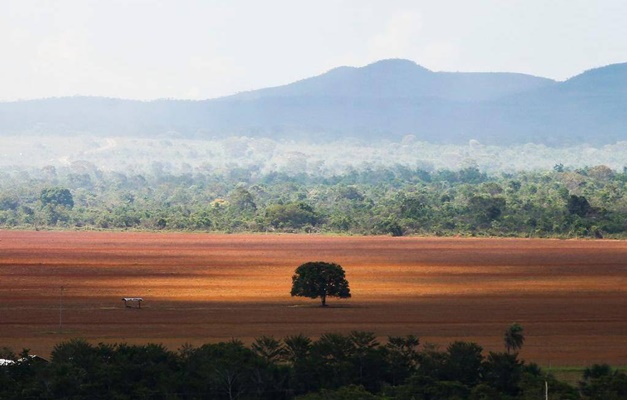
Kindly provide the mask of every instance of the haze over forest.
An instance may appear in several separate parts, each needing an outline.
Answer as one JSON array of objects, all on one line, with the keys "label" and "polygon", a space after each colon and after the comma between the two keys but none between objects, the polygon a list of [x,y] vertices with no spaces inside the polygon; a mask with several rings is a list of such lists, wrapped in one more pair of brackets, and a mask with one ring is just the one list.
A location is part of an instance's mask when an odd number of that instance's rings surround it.
[{"label": "haze over forest", "polygon": [[278,87],[267,88],[204,101],[160,100],[147,102],[95,97],[71,97],[0,103],[0,166],[66,166],[76,161],[89,161],[104,169],[152,168],[156,162],[172,173],[196,168],[254,167],[264,171],[274,170],[298,173],[336,173],[348,167],[402,164],[427,169],[477,167],[488,172],[548,168],[560,163],[572,168],[603,164],[618,171],[627,165],[627,113],[627,64],[616,64],[587,71],[564,82],[524,74],[433,72],[407,60],[393,59],[380,61],[364,67],[339,67],[321,75]]}]

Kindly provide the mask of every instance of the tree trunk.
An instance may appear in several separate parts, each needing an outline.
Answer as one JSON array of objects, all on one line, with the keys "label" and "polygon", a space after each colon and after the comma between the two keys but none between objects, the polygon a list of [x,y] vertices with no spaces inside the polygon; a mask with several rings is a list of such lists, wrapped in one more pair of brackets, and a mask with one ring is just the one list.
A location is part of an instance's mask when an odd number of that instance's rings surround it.
[{"label": "tree trunk", "polygon": [[326,295],[322,295],[321,298],[322,307],[326,307]]}]

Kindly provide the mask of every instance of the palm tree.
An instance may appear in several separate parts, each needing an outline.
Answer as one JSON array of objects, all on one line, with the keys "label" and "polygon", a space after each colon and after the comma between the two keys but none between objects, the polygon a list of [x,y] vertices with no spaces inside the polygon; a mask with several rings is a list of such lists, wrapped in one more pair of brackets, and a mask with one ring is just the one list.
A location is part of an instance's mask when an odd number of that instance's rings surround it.
[{"label": "palm tree", "polygon": [[508,355],[511,350],[516,351],[521,349],[524,342],[523,328],[519,323],[514,323],[505,331],[504,338],[504,342]]}]

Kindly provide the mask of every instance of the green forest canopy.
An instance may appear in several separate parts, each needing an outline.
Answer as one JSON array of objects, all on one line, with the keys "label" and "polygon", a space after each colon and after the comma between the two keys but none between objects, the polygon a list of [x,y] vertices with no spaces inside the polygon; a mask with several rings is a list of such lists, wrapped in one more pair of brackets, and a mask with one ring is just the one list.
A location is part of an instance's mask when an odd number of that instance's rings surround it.
[{"label": "green forest canopy", "polygon": [[125,173],[86,168],[0,169],[0,227],[30,229],[115,229],[238,232],[309,232],[369,235],[461,235],[539,237],[592,237],[627,238],[627,173],[614,171],[604,165],[574,170],[566,169],[559,165],[551,170],[488,175],[474,167],[457,170],[428,170],[400,166],[367,168],[330,176],[306,174],[289,175],[276,172],[261,174],[256,169],[234,168],[227,171],[199,171],[175,174],[159,171],[151,173]]},{"label": "green forest canopy", "polygon": [[419,345],[419,338],[413,335],[389,337],[382,344],[373,332],[354,331],[349,334],[325,333],[315,340],[301,334],[278,339],[266,336],[258,337],[249,348],[239,340],[194,346],[185,344],[176,352],[157,344],[91,344],[78,338],[60,343],[52,350],[50,362],[29,358],[27,349],[17,356],[9,349],[0,348],[2,356],[10,359],[0,366],[0,398],[5,399],[229,399],[341,399],[345,400],[384,399],[396,400],[425,399],[453,400],[464,399],[542,399],[548,384],[551,399],[618,400],[627,397],[627,374],[607,365],[592,365],[584,370],[577,387],[558,380],[549,372],[519,358],[518,353],[487,352],[477,343],[457,341],[442,349],[430,344]]}]

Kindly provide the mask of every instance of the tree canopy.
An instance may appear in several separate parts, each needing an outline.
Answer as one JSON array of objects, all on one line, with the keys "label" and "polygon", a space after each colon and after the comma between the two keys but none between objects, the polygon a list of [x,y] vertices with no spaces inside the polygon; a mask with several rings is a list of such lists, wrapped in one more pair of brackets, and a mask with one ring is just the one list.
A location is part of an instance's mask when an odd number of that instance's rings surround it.
[{"label": "tree canopy", "polygon": [[0,366],[0,399],[150,399],[195,400],[200,399],[233,400],[271,399],[286,400],[358,399],[363,400],[424,400],[495,399],[524,400],[545,398],[545,384],[549,387],[551,399],[612,400],[625,399],[627,394],[627,374],[608,365],[593,365],[585,369],[578,388],[558,380],[535,364],[519,359],[517,353],[490,352],[484,356],[481,345],[470,342],[453,342],[443,351],[433,344],[419,345],[418,336],[389,337],[380,341],[374,332],[354,331],[348,333],[324,333],[316,340],[301,334],[282,338],[263,336],[258,338],[248,347],[239,340],[199,345],[185,344],[175,352],[159,344],[93,344],[81,339],[72,339],[54,346],[49,362],[30,357],[26,349],[18,356],[10,349],[0,347],[0,354],[12,361]]},{"label": "tree canopy", "polygon": [[67,188],[55,187],[45,188],[41,190],[40,199],[43,205],[49,205],[47,204],[66,206],[64,207],[72,208],[74,205],[74,201],[71,193]]},{"label": "tree canopy", "polygon": [[322,306],[326,306],[326,299],[328,296],[342,298],[350,298],[351,296],[348,282],[345,278],[345,273],[342,267],[338,264],[319,261],[304,263],[297,268],[292,278],[292,286],[291,295],[294,296],[308,297],[313,299],[320,298]]},{"label": "tree canopy", "polygon": [[123,173],[93,168],[78,171],[75,166],[29,170],[0,168],[0,229],[121,229],[181,231],[342,233],[356,235],[485,236],[626,238],[627,231],[627,171],[615,172],[604,166],[575,170],[504,173],[490,176],[473,168],[430,171],[402,166],[355,169],[338,175],[263,173],[254,169],[202,170],[180,174],[154,171],[143,173],[131,169]]},{"label": "tree canopy", "polygon": [[523,328],[519,323],[514,323],[509,326],[505,332],[504,337],[504,342],[508,355],[512,349],[515,351],[521,349],[524,342]]}]

